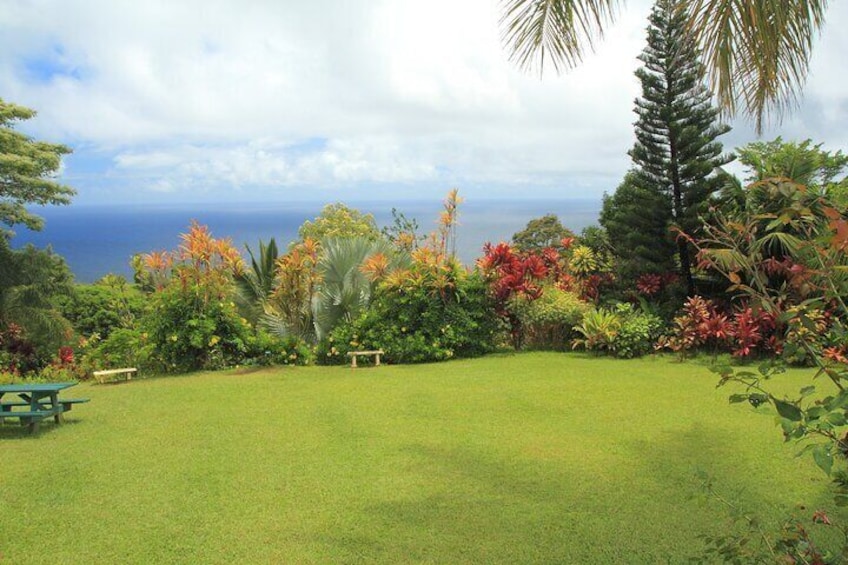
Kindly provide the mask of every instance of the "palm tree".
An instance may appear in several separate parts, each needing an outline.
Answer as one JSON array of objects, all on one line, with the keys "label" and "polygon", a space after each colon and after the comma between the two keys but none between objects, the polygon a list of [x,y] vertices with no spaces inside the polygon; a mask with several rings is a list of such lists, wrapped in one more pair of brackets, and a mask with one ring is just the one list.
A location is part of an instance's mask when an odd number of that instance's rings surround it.
[{"label": "palm tree", "polygon": [[313,299],[313,316],[317,338],[322,340],[339,323],[352,321],[368,306],[373,288],[372,282],[361,268],[367,258],[378,253],[389,255],[392,247],[384,240],[372,241],[362,236],[350,238],[327,238],[322,243],[322,253],[317,265],[321,278],[320,287]]},{"label": "palm tree", "polygon": [[249,246],[245,245],[247,251],[250,257],[250,268],[236,274],[235,279],[238,302],[241,310],[250,321],[255,324],[265,311],[265,306],[273,290],[276,268],[276,264],[279,254],[275,239],[271,238],[267,245],[263,241],[259,241],[258,258]]},{"label": "palm tree", "polygon": [[[778,119],[795,104],[808,71],[813,42],[824,22],[827,0],[681,0],[679,8],[687,14],[688,27],[700,45],[710,85],[722,110],[729,116],[743,113],[753,118],[758,132],[762,131],[764,121],[773,114]],[[627,0],[503,0],[502,36],[514,62],[526,70],[538,64],[541,73],[548,61],[557,72],[576,66],[582,59],[585,49],[593,49],[596,40],[602,38],[604,31],[616,18],[619,9]]]},{"label": "palm tree", "polygon": [[72,276],[63,259],[49,250],[39,250],[30,245],[18,250],[12,250],[6,237],[0,235],[0,333],[15,328],[22,331],[25,339],[45,355],[51,354],[63,343],[70,328],[69,322],[61,315],[51,300],[57,295],[68,295],[72,293]]}]

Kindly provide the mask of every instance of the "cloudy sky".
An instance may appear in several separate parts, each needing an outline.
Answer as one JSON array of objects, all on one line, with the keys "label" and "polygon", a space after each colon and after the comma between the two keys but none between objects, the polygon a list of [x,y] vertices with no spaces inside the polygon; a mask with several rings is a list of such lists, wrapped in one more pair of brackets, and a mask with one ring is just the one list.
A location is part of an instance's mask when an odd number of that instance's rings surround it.
[{"label": "cloudy sky", "polygon": [[[37,109],[39,117],[21,128],[35,137],[69,144],[75,152],[65,161],[63,179],[78,190],[77,203],[308,200],[393,200],[442,197],[454,185],[468,198],[595,198],[615,187],[629,165],[626,152],[632,143],[633,101],[639,92],[634,73],[651,2],[633,0],[599,49],[579,68],[563,76],[522,74],[509,64],[499,41],[496,0],[253,0],[237,1],[0,0],[0,98]],[[811,138],[831,149],[848,149],[848,37],[839,31],[848,26],[848,2],[831,2],[826,30],[818,43],[802,106],[781,125],[770,128],[763,137]],[[724,140],[729,148],[755,139],[751,128],[740,119]]]}]

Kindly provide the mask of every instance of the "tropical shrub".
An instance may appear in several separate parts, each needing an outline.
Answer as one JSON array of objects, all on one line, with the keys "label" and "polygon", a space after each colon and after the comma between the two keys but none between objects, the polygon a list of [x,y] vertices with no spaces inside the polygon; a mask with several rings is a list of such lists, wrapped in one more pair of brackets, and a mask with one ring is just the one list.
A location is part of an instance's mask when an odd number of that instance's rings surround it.
[{"label": "tropical shrub", "polygon": [[574,340],[572,346],[574,348],[582,347],[587,350],[596,352],[605,351],[612,352],[616,337],[621,328],[622,320],[616,313],[603,308],[593,308],[585,313],[581,322],[572,329],[581,336]]},{"label": "tropical shrub", "polygon": [[611,308],[592,308],[585,313],[581,322],[573,329],[581,336],[572,343],[574,348],[582,347],[590,351],[603,352],[620,357],[629,358],[640,356],[651,352],[656,341],[664,330],[664,324],[661,318],[651,313],[645,312],[625,303],[620,303]]},{"label": "tropical shrub", "polygon": [[277,258],[273,288],[263,307],[264,314],[261,318],[262,325],[273,334],[280,335],[293,335],[303,340],[314,341],[315,332],[312,305],[312,301],[320,281],[320,275],[317,269],[320,249],[320,244],[315,240],[307,239],[291,246],[288,252]]},{"label": "tropical shrub", "polygon": [[144,318],[141,324],[154,348],[154,354],[167,372],[183,372],[201,369],[217,369],[242,363],[247,354],[251,329],[246,320],[239,315],[234,303],[226,300],[214,301],[199,301],[192,293],[186,294],[180,287],[169,287],[153,295],[151,313]]},{"label": "tropical shrub", "polygon": [[348,323],[357,318],[370,302],[374,284],[370,274],[400,267],[404,262],[397,262],[389,244],[381,240],[373,241],[360,236],[340,239],[332,238],[322,241],[317,267],[320,282],[312,302],[313,317],[317,339],[322,340],[338,323]]},{"label": "tropical shrub", "polygon": [[783,346],[783,339],[780,327],[776,318],[764,310],[754,308],[743,302],[731,310],[719,307],[715,301],[696,296],[687,300],[679,315],[674,318],[669,334],[660,338],[657,343],[657,348],[667,348],[684,356],[688,353],[697,350],[707,350],[713,353],[727,351],[736,357],[747,357],[756,353],[780,351]]},{"label": "tropical shrub", "polygon": [[[513,345],[517,350],[523,346],[524,336],[521,318],[509,308],[510,302],[520,297],[526,300],[534,300],[542,294],[542,282],[549,274],[549,268],[540,256],[534,255],[523,256],[517,253],[505,242],[497,245],[485,244],[484,255],[478,262],[478,266],[489,282],[495,311],[509,327]],[[551,249],[555,264],[558,257],[557,252]]]},{"label": "tropical shrub", "polygon": [[73,277],[63,258],[49,250],[38,249],[31,245],[12,250],[6,235],[0,235],[0,349],[6,352],[9,359],[6,369],[27,376],[38,372],[52,361],[59,347],[68,344],[71,331],[70,325],[53,303],[58,296],[71,293]]},{"label": "tropical shrub", "polygon": [[[716,367],[720,386],[736,385],[730,401],[774,413],[785,441],[800,442],[816,464],[831,480],[835,506],[848,505],[848,356],[846,352],[848,309],[844,297],[848,295],[848,217],[829,200],[827,192],[800,185],[786,178],[757,181],[742,192],[738,208],[727,211],[717,210],[706,230],[706,236],[695,241],[702,265],[723,276],[736,300],[749,304],[754,312],[765,312],[774,319],[778,338],[785,337],[782,359],[760,365],[756,371],[724,365]],[[777,545],[782,561],[815,563],[844,562],[848,552],[843,513],[826,514],[816,503],[812,521],[834,526],[833,551],[808,544],[806,524],[793,520],[792,530],[785,529],[779,541],[788,542],[789,552]],[[773,384],[777,375],[800,354],[817,369],[797,393],[788,395]],[[761,528],[749,524],[748,538],[763,538]],[[742,547],[742,541],[732,538],[721,546]],[[776,561],[779,555],[769,546],[769,551]]]},{"label": "tropical shrub", "polygon": [[250,258],[249,269],[244,269],[235,273],[236,294],[235,299],[240,312],[254,325],[260,320],[267,308],[267,304],[273,290],[279,252],[275,239],[271,238],[267,245],[260,240],[257,255],[248,245],[244,245]]},{"label": "tropical shrub", "polygon": [[630,358],[644,355],[653,351],[654,345],[666,326],[659,316],[634,308],[631,304],[617,304],[615,311],[620,318],[620,327],[613,340],[612,351],[618,357]]},{"label": "tropical shrub", "polygon": [[146,333],[138,329],[128,328],[116,328],[104,339],[95,336],[83,342],[84,355],[82,364],[88,376],[92,371],[125,367],[134,367],[143,372],[158,372],[164,369],[157,362],[155,350]]},{"label": "tropical shrub", "polygon": [[182,372],[200,369],[214,369],[241,363],[245,357],[250,336],[250,325],[240,316],[232,299],[234,288],[233,276],[243,268],[241,257],[230,241],[215,239],[206,227],[193,222],[188,233],[181,236],[182,244],[175,253],[152,254],[144,257],[147,270],[157,274],[153,279],[161,281],[162,286],[151,295],[151,308],[139,325],[146,332],[155,357],[166,371]]},{"label": "tropical shrub", "polygon": [[247,341],[247,349],[245,353],[244,364],[261,366],[280,365],[309,365],[314,359],[314,352],[310,346],[296,336],[291,335],[283,337],[269,333],[260,329]]},{"label": "tropical shrub", "polygon": [[[500,325],[494,312],[486,283],[478,274],[466,275],[460,266],[454,264],[446,271],[423,273],[424,267],[413,265],[412,271],[388,279],[379,285],[370,307],[363,316],[351,323],[339,325],[318,347],[317,358],[319,363],[346,363],[346,352],[361,349],[383,349],[387,362],[410,363],[446,360],[455,357],[469,357],[478,356],[493,350]],[[449,283],[443,287],[436,286],[436,280]]]},{"label": "tropical shrub", "polygon": [[123,277],[109,275],[90,285],[77,285],[72,293],[57,297],[56,302],[61,313],[71,324],[77,334],[86,337],[96,334],[105,339],[113,329],[132,327],[146,309],[146,299],[143,293],[131,286]]},{"label": "tropical shrub", "polygon": [[590,304],[582,300],[573,292],[563,290],[553,285],[546,285],[537,299],[533,300],[525,295],[515,295],[508,301],[508,310],[516,316],[523,330],[525,343],[529,347],[545,349],[562,349],[568,346],[571,338],[575,335],[574,326],[580,323],[585,313],[592,308]]}]

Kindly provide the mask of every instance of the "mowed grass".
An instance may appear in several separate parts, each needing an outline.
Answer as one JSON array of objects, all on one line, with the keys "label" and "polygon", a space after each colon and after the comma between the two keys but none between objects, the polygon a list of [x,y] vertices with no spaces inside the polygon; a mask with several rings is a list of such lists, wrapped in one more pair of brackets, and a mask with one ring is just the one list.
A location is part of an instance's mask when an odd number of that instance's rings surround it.
[{"label": "mowed grass", "polygon": [[[14,425],[0,426],[0,563],[481,563],[486,562],[631,563],[680,562],[699,551],[698,535],[726,531],[727,519],[717,504],[698,503],[696,469],[707,470],[726,493],[737,493],[744,507],[775,521],[799,502],[827,501],[826,480],[807,458],[795,458],[797,447],[783,444],[772,417],[727,402],[728,390],[715,390],[716,378],[703,365],[679,363],[667,358],[625,361],[552,353],[533,353],[436,364],[358,369],[310,367],[212,373],[135,381],[111,386],[79,385],[72,394],[93,399],[69,413],[64,427],[46,423],[37,437],[27,437]],[[799,370],[783,377],[789,391],[810,375]]]}]

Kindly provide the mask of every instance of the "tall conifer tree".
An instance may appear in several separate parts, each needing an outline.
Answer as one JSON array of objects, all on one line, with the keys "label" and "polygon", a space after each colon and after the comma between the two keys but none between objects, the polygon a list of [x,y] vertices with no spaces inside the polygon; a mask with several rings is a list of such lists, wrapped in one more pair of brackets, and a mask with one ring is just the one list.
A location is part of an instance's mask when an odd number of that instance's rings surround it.
[{"label": "tall conifer tree", "polygon": [[[605,214],[610,224],[639,225],[649,216],[656,222],[663,222],[655,229],[669,234],[675,228],[695,237],[702,231],[699,216],[705,212],[711,195],[719,189],[722,181],[717,169],[733,158],[722,154],[722,145],[716,138],[730,130],[717,121],[718,111],[712,104],[710,92],[705,87],[703,66],[700,61],[697,44],[687,32],[687,16],[678,6],[678,0],[657,0],[651,13],[647,35],[647,46],[639,58],[644,64],[636,73],[642,87],[642,97],[636,100],[635,111],[638,117],[635,126],[636,143],[629,153],[634,163],[632,183],[636,193],[645,193],[645,205],[653,209],[641,211],[618,201],[615,195],[605,202]],[[690,295],[695,293],[692,249],[683,238],[676,238],[675,250],[680,274]],[[620,241],[618,252],[623,257],[638,258],[639,249],[628,249],[626,239],[618,239],[611,233],[612,242]],[[660,197],[669,203],[666,218],[656,208],[656,202]],[[666,242],[657,241],[657,246],[665,246]]]}]

